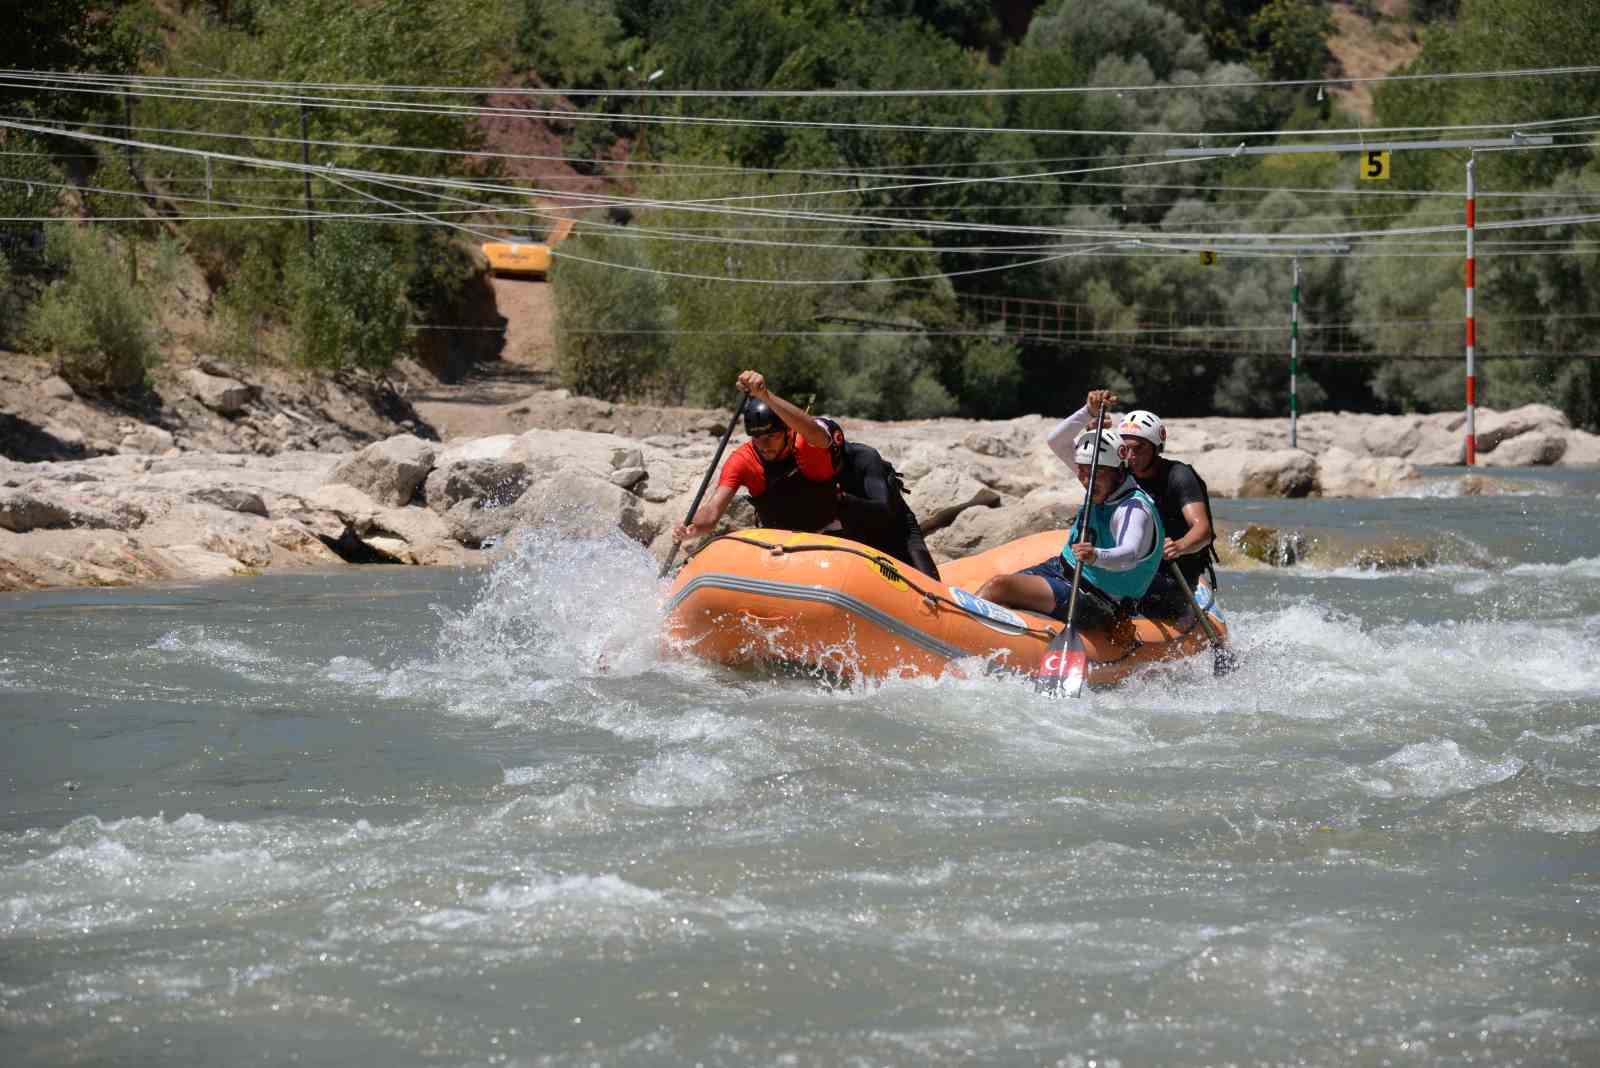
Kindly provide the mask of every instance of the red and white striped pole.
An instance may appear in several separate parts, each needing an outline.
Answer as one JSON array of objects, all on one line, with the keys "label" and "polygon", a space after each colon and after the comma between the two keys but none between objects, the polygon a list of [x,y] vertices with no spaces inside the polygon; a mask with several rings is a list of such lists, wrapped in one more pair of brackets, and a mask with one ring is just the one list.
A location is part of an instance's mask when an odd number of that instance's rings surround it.
[{"label": "red and white striped pole", "polygon": [[1469,467],[1475,464],[1475,398],[1476,392],[1475,369],[1475,258],[1474,249],[1475,227],[1475,155],[1469,158],[1466,167],[1466,240],[1465,297],[1466,406],[1466,421],[1465,462]]}]

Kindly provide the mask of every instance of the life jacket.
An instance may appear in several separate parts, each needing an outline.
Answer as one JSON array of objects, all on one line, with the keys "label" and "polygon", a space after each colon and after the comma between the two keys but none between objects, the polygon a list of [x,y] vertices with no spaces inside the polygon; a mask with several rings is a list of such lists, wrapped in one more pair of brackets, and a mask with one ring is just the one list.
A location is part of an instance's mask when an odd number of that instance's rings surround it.
[{"label": "life jacket", "polygon": [[[1138,598],[1144,595],[1161,564],[1165,537],[1163,524],[1152,498],[1135,484],[1135,488],[1118,494],[1106,501],[1089,507],[1088,529],[1093,533],[1092,544],[1103,546],[1115,544],[1117,539],[1112,530],[1112,519],[1119,506],[1131,499],[1148,511],[1154,527],[1150,549],[1132,569],[1113,571],[1085,563],[1082,576],[1100,590],[1114,598]],[[1070,569],[1077,565],[1070,548],[1080,539],[1076,528],[1061,552]]]},{"label": "life jacket", "polygon": [[[1208,521],[1213,533],[1212,541],[1204,550],[1178,558],[1176,562],[1192,587],[1202,575],[1209,576],[1212,587],[1216,588],[1218,584],[1214,564],[1221,561],[1216,552],[1216,525],[1212,511],[1208,487],[1196,468],[1187,463],[1162,457],[1162,476],[1160,485],[1151,487],[1165,494],[1169,487],[1173,470],[1180,468],[1187,469],[1193,476],[1200,489]],[[1173,537],[1181,537],[1188,532],[1188,525],[1185,521],[1180,533],[1172,534]],[[1180,516],[1182,511],[1174,509]]]},{"label": "life jacket", "polygon": [[815,532],[833,524],[838,517],[838,474],[842,466],[844,444],[842,430],[830,420],[823,420],[829,430],[835,477],[827,480],[812,480],[799,469],[795,448],[791,447],[784,457],[771,462],[756,453],[765,477],[765,491],[750,498],[763,527],[798,531]]}]

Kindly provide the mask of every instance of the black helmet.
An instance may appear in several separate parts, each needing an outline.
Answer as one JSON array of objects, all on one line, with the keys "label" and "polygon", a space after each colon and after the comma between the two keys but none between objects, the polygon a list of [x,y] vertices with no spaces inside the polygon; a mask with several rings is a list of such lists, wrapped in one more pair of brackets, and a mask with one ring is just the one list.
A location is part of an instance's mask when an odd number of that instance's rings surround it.
[{"label": "black helmet", "polygon": [[750,397],[744,409],[744,426],[747,434],[752,437],[758,436],[785,429],[785,425],[766,402]]}]

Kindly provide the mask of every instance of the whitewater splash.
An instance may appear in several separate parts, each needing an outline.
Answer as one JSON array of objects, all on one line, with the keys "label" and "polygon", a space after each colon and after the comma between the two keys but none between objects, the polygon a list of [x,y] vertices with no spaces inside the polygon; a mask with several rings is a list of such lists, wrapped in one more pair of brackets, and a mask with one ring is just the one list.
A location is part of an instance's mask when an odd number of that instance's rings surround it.
[{"label": "whitewater splash", "polygon": [[508,678],[586,676],[602,673],[633,674],[653,663],[660,633],[661,587],[655,576],[656,563],[645,548],[618,532],[599,537],[566,537],[552,527],[522,530],[513,541],[509,555],[493,566],[481,595],[466,613],[444,613],[438,645],[439,658],[488,675]]}]

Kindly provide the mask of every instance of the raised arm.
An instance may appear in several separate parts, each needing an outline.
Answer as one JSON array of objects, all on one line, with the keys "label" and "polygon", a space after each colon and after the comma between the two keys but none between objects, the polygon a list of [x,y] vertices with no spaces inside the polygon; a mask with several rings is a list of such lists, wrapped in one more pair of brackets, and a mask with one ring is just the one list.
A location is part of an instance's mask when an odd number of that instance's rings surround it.
[{"label": "raised arm", "polygon": [[739,389],[766,403],[781,420],[810,446],[820,449],[827,448],[830,444],[828,432],[816,419],[797,406],[767,389],[763,374],[748,369],[739,375],[736,383]]},{"label": "raised arm", "polygon": [[1103,418],[1108,409],[1118,403],[1118,396],[1109,390],[1091,390],[1087,396],[1086,405],[1064,419],[1047,434],[1047,443],[1051,449],[1062,461],[1070,466],[1074,464],[1075,439],[1097,416]]}]

